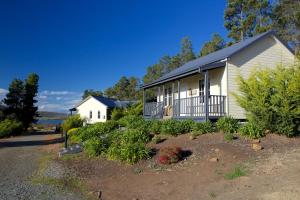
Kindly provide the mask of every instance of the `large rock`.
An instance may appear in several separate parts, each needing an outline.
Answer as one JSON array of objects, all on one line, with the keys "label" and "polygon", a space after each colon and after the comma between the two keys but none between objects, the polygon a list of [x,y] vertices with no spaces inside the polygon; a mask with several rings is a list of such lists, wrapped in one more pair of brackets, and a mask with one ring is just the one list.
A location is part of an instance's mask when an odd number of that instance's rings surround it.
[{"label": "large rock", "polygon": [[214,157],[208,160],[211,162],[218,162],[220,160],[218,158]]}]

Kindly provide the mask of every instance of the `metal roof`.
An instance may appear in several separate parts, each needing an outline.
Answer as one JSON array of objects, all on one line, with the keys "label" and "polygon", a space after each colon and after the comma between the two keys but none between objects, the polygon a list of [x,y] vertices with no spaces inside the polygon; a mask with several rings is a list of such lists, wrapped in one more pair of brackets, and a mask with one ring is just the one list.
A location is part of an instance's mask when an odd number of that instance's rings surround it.
[{"label": "metal roof", "polygon": [[[164,75],[158,79],[148,84],[143,85],[142,88],[148,88],[174,79],[175,78],[184,74],[190,74],[194,72],[196,73],[197,71],[205,69],[209,67],[216,68],[216,67],[220,67],[222,62],[221,61],[230,57],[237,53],[246,48],[250,45],[267,36],[271,35],[276,36],[274,32],[275,31],[270,31],[263,33],[253,37],[244,40],[231,46],[227,47],[217,51],[191,61],[176,69]],[[291,52],[292,50],[277,37]]]}]

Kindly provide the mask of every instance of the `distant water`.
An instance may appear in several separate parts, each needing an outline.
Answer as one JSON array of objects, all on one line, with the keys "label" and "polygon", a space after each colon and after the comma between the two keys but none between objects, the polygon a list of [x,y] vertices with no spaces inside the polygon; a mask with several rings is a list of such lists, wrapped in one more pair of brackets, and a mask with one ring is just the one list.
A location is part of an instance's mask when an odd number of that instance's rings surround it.
[{"label": "distant water", "polygon": [[63,120],[59,119],[38,119],[37,124],[50,125],[57,125],[62,124]]}]

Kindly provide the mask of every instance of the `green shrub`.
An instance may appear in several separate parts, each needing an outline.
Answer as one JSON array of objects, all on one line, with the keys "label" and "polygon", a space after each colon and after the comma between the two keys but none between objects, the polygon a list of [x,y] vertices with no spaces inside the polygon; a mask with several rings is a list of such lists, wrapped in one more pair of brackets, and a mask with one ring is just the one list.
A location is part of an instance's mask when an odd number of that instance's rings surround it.
[{"label": "green shrub", "polygon": [[62,125],[63,130],[67,132],[69,132],[67,131],[73,128],[78,128],[83,126],[83,124],[84,120],[80,118],[80,115],[71,115],[73,116],[69,116],[66,120],[65,119]]},{"label": "green shrub", "polygon": [[197,135],[199,134],[212,133],[213,131],[213,125],[211,121],[208,121],[204,122],[194,123],[192,129],[193,134]]},{"label": "green shrub", "polygon": [[21,122],[14,120],[10,119],[6,119],[0,122],[0,137],[5,137],[13,135],[17,135],[21,134],[23,130],[23,126]]},{"label": "green shrub", "polygon": [[180,121],[172,119],[167,119],[169,120],[166,120],[162,122],[161,133],[164,134],[176,136],[177,135],[183,133],[183,131],[184,131]]},{"label": "green shrub", "polygon": [[150,157],[149,156],[150,151],[149,150],[146,146],[146,142],[148,142],[150,138],[149,139],[149,135],[142,132],[138,130],[130,129],[129,129],[123,132],[116,132],[114,136],[113,135],[112,143],[109,148],[108,151],[108,156],[110,159],[123,161],[129,163],[134,163],[142,159]]},{"label": "green shrub", "polygon": [[159,134],[161,132],[162,122],[158,120],[152,120],[151,123],[150,132],[154,134]]},{"label": "green shrub", "polygon": [[224,135],[224,139],[227,141],[231,141],[235,138],[234,137],[233,133],[225,133]]},{"label": "green shrub", "polygon": [[239,131],[241,134],[250,138],[253,139],[259,138],[264,136],[264,129],[251,120],[249,121],[239,129]]},{"label": "green shrub", "polygon": [[132,104],[125,109],[125,115],[136,116],[142,116],[143,114],[143,104],[140,100],[139,102]]},{"label": "green shrub", "polygon": [[225,179],[230,180],[243,176],[247,175],[246,174],[246,172],[245,168],[239,165],[236,165],[232,171],[225,174],[224,177]]},{"label": "green shrub", "polygon": [[124,110],[119,108],[115,108],[114,110],[113,108],[111,115],[111,119],[116,121],[123,117],[124,117]]},{"label": "green shrub", "polygon": [[224,133],[233,133],[237,132],[237,131],[239,128],[239,124],[238,120],[234,119],[234,118],[230,116],[228,117],[223,117],[219,119],[216,123],[216,126],[218,130]]},{"label": "green shrub", "polygon": [[108,149],[110,144],[109,140],[97,138],[91,138],[84,142],[84,149],[86,153],[90,156],[94,156],[105,155]]},{"label": "green shrub", "polygon": [[157,144],[163,141],[164,139],[159,135],[154,135],[153,139],[152,137],[152,142],[156,144]]},{"label": "green shrub", "polygon": [[141,116],[127,115],[129,116],[125,116],[119,120],[120,125],[121,125],[129,129],[136,129],[142,131],[146,133],[149,133],[151,128],[151,121],[147,121]]},{"label": "green shrub", "polygon": [[239,84],[239,93],[235,95],[240,106],[246,110],[248,118],[254,121],[254,123],[266,130],[266,129],[289,136],[293,136],[299,134],[300,129],[300,63],[298,63],[294,66],[289,67],[285,66],[279,66],[275,69],[267,69],[254,71],[247,79],[240,77]]},{"label": "green shrub", "polygon": [[192,132],[192,130],[196,122],[194,120],[188,119],[189,120],[185,120],[181,121],[181,125],[182,131],[183,133],[187,133]]}]

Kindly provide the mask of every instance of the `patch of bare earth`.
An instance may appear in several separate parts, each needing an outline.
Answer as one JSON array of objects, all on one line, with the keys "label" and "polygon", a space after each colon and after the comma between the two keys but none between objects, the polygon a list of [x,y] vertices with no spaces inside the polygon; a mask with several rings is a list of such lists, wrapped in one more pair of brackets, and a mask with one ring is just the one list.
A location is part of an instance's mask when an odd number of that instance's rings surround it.
[{"label": "patch of bare earth", "polygon": [[[158,149],[164,146],[175,145],[193,153],[179,163],[168,166],[163,166],[157,165],[155,156],[147,161],[143,161],[133,165],[129,165],[103,159],[89,159],[82,155],[76,159],[65,160],[60,162],[78,173],[79,178],[85,182],[91,192],[97,194],[98,190],[102,192],[102,199],[107,200],[121,199],[124,200],[130,199],[148,200],[165,199],[163,200],[201,199],[300,199],[300,190],[298,189],[300,184],[300,138],[287,138],[283,136],[273,135],[269,135],[261,140],[261,144],[265,149],[255,152],[251,147],[251,141],[246,139],[240,138],[231,142],[225,142],[221,133],[203,135],[194,140],[190,140],[188,134],[168,138],[166,141],[151,147]],[[240,164],[246,167],[247,176],[241,177],[231,180],[225,180],[224,175],[233,168],[236,164]],[[212,158],[218,158],[218,162],[214,162],[208,161]]]}]

